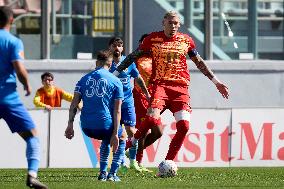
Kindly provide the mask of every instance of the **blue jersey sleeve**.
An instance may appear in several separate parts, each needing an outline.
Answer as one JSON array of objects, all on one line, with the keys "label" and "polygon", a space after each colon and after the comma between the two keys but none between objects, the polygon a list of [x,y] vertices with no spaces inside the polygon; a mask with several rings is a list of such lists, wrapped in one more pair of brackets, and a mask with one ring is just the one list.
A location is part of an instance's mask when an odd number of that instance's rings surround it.
[{"label": "blue jersey sleeve", "polygon": [[82,80],[78,81],[75,87],[74,93],[78,93],[82,95],[81,89],[82,89],[81,81]]},{"label": "blue jersey sleeve", "polygon": [[116,88],[114,92],[114,99],[122,99],[122,101],[124,97],[123,86],[122,84],[119,80],[116,84]]},{"label": "blue jersey sleeve", "polygon": [[138,77],[139,73],[139,72],[135,64],[136,63],[132,63],[131,65],[131,69],[130,73],[129,73],[131,77],[136,78]]},{"label": "blue jersey sleeve", "polygon": [[14,43],[12,43],[11,56],[11,62],[22,60],[24,59],[24,49],[22,41],[20,39],[16,39]]}]

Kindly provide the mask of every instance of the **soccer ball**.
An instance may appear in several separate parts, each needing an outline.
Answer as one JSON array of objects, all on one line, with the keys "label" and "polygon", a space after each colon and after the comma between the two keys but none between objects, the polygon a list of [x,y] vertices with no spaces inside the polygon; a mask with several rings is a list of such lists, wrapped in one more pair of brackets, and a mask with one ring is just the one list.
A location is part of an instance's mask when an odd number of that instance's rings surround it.
[{"label": "soccer ball", "polygon": [[165,160],[161,162],[158,167],[158,176],[162,177],[163,178],[169,177],[173,177],[177,175],[177,170],[178,170],[177,166],[174,161],[170,160]]}]

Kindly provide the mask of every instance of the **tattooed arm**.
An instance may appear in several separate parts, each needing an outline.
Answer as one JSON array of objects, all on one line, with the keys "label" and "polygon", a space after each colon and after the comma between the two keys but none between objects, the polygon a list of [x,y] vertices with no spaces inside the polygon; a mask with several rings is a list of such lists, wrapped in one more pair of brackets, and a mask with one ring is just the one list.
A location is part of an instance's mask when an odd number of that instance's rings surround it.
[{"label": "tattooed arm", "polygon": [[146,97],[148,100],[149,101],[151,97],[151,96],[148,90],[144,81],[144,80],[140,74],[136,79],[135,77],[135,81],[141,89],[146,96]]},{"label": "tattooed arm", "polygon": [[218,90],[221,94],[223,97],[228,99],[229,95],[229,92],[227,86],[226,86],[221,82],[220,82],[211,70],[206,64],[204,60],[198,55],[194,56],[192,56],[191,59],[196,65],[199,70],[213,82],[216,86]]},{"label": "tattooed arm", "polygon": [[[121,72],[132,64],[136,59],[144,54],[145,54],[145,52],[139,49],[137,49],[134,51],[125,58],[118,67],[116,71],[118,71],[115,73],[114,71],[114,75],[115,75],[117,74],[117,75]],[[118,74],[117,73],[118,72],[119,72]]]},{"label": "tattooed arm", "polygon": [[214,75],[210,68],[206,65],[205,61],[198,55],[197,56],[191,57],[191,59],[195,64],[200,71],[211,80],[213,79]]}]

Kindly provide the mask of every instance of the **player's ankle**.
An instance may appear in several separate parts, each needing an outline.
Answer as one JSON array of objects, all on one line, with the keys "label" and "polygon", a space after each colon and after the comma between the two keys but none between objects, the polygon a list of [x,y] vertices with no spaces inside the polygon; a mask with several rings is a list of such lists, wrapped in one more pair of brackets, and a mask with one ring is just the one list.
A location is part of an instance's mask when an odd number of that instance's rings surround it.
[{"label": "player's ankle", "polygon": [[28,175],[32,176],[33,178],[37,178],[37,172],[32,170],[29,170],[28,173]]}]

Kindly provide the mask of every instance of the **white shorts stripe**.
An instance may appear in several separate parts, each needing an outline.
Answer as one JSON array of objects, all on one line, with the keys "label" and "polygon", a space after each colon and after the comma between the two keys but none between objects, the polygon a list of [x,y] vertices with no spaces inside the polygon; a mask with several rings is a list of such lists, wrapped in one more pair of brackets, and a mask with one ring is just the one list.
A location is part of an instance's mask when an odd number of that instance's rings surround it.
[{"label": "white shorts stripe", "polygon": [[185,110],[180,110],[182,111],[175,112],[174,115],[176,122],[181,121],[179,120],[183,120],[190,121],[191,114],[189,114],[191,113]]}]

